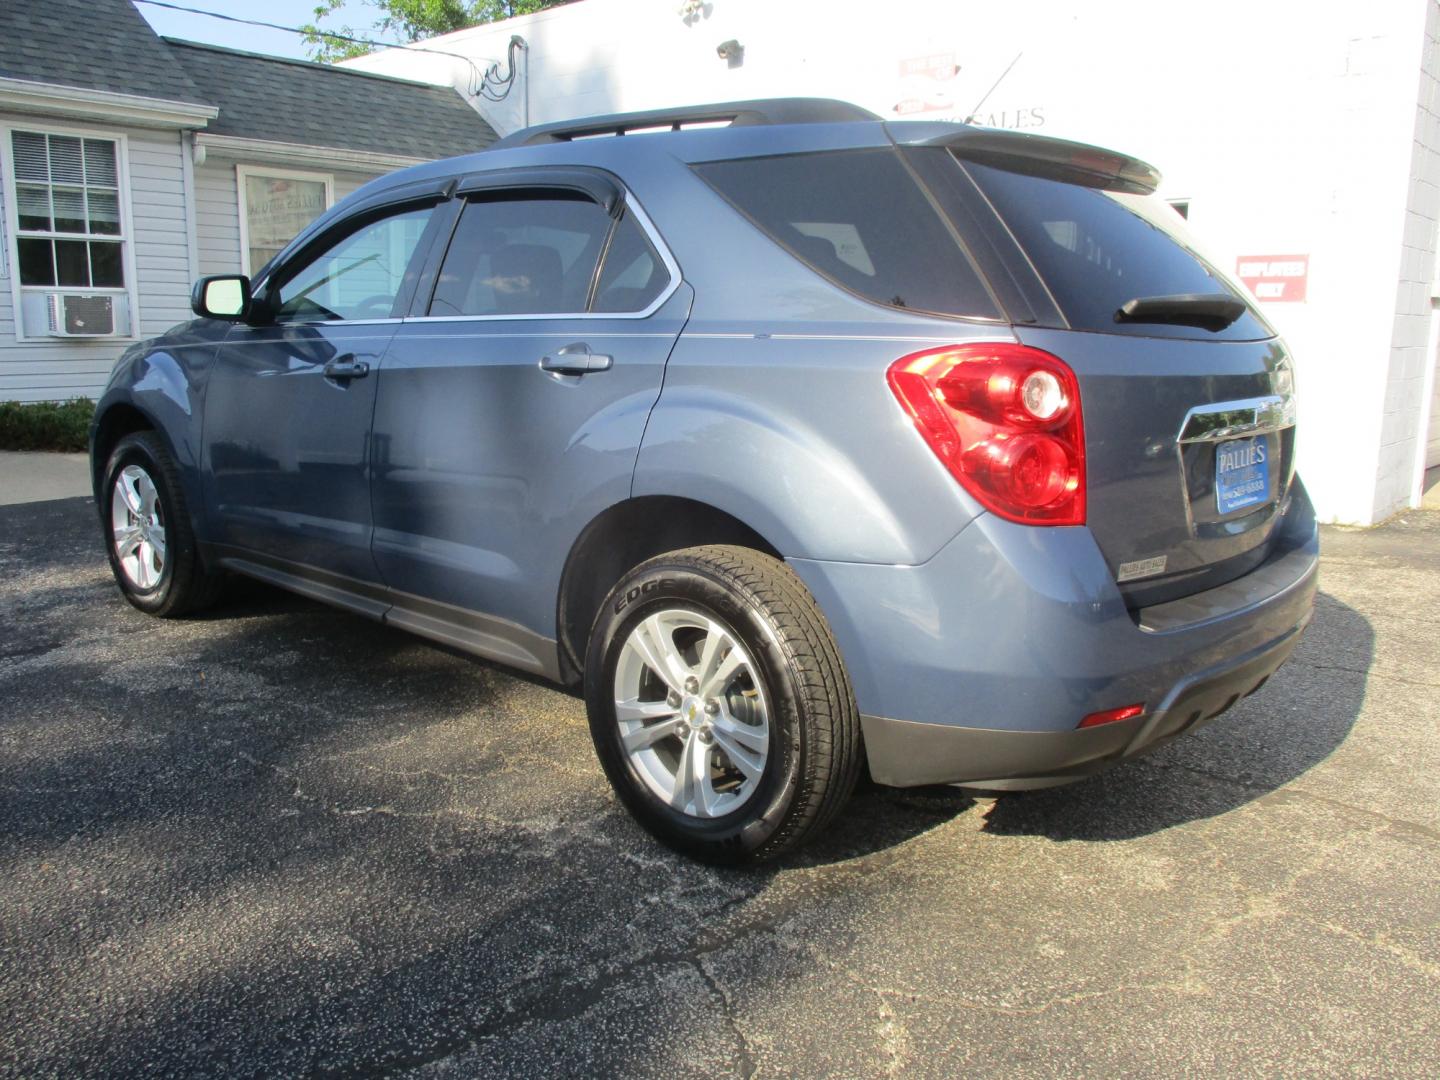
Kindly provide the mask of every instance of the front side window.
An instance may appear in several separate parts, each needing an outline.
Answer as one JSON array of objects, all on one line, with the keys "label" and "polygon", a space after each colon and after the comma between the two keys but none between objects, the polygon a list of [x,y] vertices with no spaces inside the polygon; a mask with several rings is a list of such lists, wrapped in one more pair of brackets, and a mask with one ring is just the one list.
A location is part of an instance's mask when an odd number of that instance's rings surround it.
[{"label": "front side window", "polygon": [[278,292],[278,317],[292,320],[345,320],[389,318],[434,207],[429,206],[391,214],[361,225],[293,269],[284,266]]},{"label": "front side window", "polygon": [[599,205],[581,195],[547,195],[543,197],[502,197],[468,202],[451,238],[429,310],[431,316],[489,316],[579,313],[586,311],[597,265],[614,222]]},{"label": "front side window", "polygon": [[245,224],[244,272],[252,275],[257,273],[314,219],[330,207],[332,180],[326,175],[254,171],[242,166],[237,168],[243,220]]},{"label": "front side window", "polygon": [[19,280],[22,286],[95,289],[122,289],[126,286],[122,245],[125,239],[120,202],[118,148],[114,140],[16,130],[11,135],[17,218],[16,242]]}]

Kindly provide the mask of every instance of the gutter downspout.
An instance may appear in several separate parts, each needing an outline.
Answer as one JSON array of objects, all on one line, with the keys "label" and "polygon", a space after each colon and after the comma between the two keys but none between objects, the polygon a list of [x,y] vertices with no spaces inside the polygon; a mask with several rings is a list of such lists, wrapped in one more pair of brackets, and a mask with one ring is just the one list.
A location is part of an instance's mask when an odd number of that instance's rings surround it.
[{"label": "gutter downspout", "polygon": [[194,167],[205,162],[204,146],[199,145],[194,131],[187,132],[181,131],[180,142],[182,170],[182,185],[186,224],[186,249],[189,280],[191,284],[201,276],[198,251],[198,191]]}]

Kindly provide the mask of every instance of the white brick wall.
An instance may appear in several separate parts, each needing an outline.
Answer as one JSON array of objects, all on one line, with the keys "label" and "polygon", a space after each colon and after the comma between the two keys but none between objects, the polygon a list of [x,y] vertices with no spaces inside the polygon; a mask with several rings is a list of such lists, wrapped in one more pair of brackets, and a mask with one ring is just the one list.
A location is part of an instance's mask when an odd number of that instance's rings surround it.
[{"label": "white brick wall", "polygon": [[1412,503],[1417,492],[1417,465],[1423,468],[1426,432],[1421,428],[1430,414],[1427,400],[1435,395],[1435,359],[1431,325],[1436,316],[1430,293],[1436,277],[1437,239],[1440,235],[1440,4],[1426,0],[1424,34],[1421,42],[1408,191],[1405,206],[1401,269],[1396,292],[1396,315],[1388,367],[1372,518],[1380,520]]},{"label": "white brick wall", "polygon": [[[1425,57],[1422,67],[1421,89],[1417,110],[1417,140],[1417,174],[1410,207],[1423,218],[1440,223],[1440,113],[1440,5],[1430,2],[1427,10]],[[1425,445],[1416,452],[1422,469],[1440,465],[1440,307],[1432,300],[1432,310],[1424,352],[1415,357],[1416,363],[1404,373],[1407,378],[1419,377],[1421,386],[1418,424]],[[1410,504],[1417,505],[1421,497],[1424,473],[1418,470],[1410,495]],[[1435,255],[1429,269],[1431,283],[1440,277],[1440,266],[1435,265]],[[1422,264],[1416,268],[1423,276],[1425,268]]]}]

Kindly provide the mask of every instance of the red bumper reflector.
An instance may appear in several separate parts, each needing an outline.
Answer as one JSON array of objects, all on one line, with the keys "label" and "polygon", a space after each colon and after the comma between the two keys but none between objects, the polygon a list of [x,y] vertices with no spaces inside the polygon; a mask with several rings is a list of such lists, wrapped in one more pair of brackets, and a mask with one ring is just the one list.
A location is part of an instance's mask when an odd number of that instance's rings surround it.
[{"label": "red bumper reflector", "polygon": [[1114,709],[1095,712],[1084,717],[1079,724],[1078,728],[1088,728],[1133,718],[1141,715],[1145,711],[1142,703]]}]

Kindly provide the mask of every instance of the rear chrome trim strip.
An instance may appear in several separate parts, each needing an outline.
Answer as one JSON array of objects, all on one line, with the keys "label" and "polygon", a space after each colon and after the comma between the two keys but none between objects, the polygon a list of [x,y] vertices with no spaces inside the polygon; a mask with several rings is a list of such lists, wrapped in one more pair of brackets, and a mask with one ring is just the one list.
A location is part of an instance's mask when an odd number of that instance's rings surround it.
[{"label": "rear chrome trim strip", "polygon": [[1183,421],[1177,440],[1181,445],[1200,442],[1214,442],[1251,435],[1274,433],[1295,425],[1295,409],[1293,397],[1287,396],[1272,395],[1263,397],[1225,402],[1191,408]]}]

